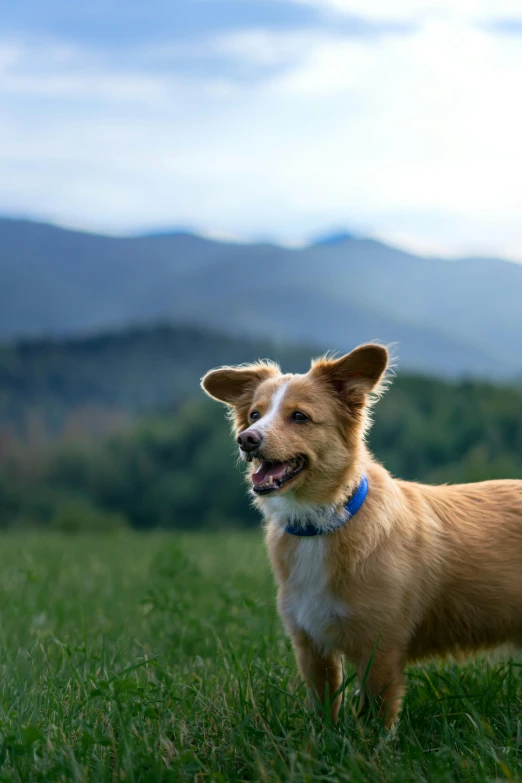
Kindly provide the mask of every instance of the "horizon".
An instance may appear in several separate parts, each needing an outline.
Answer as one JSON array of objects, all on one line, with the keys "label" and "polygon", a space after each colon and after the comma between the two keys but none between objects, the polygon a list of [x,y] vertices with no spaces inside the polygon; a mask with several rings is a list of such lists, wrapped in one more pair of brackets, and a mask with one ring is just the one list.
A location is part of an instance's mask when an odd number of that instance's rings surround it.
[{"label": "horizon", "polygon": [[375,242],[407,254],[428,260],[452,261],[480,259],[518,264],[522,264],[522,258],[516,258],[498,254],[464,253],[451,254],[450,252],[442,253],[424,251],[396,241],[386,239],[377,235],[365,234],[333,226],[331,231],[325,230],[299,241],[284,241],[275,236],[267,237],[260,237],[244,235],[228,235],[223,233],[207,232],[194,227],[178,226],[145,229],[137,232],[112,232],[87,228],[80,225],[60,223],[29,215],[12,215],[1,213],[0,221],[24,222],[82,234],[119,239],[128,239],[161,236],[191,236],[218,243],[240,245],[271,245],[297,251],[316,246],[334,244],[341,244],[345,242],[366,240]]}]

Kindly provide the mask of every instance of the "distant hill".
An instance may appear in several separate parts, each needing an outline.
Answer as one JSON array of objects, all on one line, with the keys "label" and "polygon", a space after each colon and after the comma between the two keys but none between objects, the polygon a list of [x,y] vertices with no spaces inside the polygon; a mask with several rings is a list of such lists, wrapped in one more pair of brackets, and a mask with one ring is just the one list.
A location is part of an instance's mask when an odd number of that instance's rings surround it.
[{"label": "distant hill", "polygon": [[[82,410],[87,413],[82,428],[98,420],[95,412],[123,414],[132,418],[139,414],[160,409],[173,409],[189,398],[202,395],[198,381],[208,369],[225,364],[238,364],[260,358],[273,358],[289,371],[307,371],[311,357],[321,353],[321,349],[302,346],[294,348],[273,343],[232,337],[194,328],[159,326],[154,328],[133,329],[87,337],[26,340],[11,344],[0,345],[0,434],[5,428],[22,435],[37,422],[40,429],[56,433],[62,430],[70,415]],[[108,425],[106,414],[99,425],[102,429]]]},{"label": "distant hill", "polygon": [[265,338],[283,342],[306,342],[343,351],[362,341],[377,340],[395,344],[401,368],[452,376],[467,375],[510,377],[522,373],[522,265],[491,259],[465,259],[457,261],[417,257],[373,240],[336,235],[299,251],[268,244],[241,244],[214,241],[186,233],[117,238],[66,230],[42,223],[0,219],[0,336],[7,338],[30,334],[65,335],[161,321],[202,326],[252,338]]},{"label": "distant hill", "polygon": [[[208,399],[196,388],[200,370],[194,367],[186,373],[195,375],[189,387],[197,392],[194,398],[165,412],[152,414],[129,423],[106,439],[74,441],[66,438],[51,447],[33,438],[22,444],[10,442],[0,430],[0,530],[7,527],[47,525],[69,530],[107,529],[107,513],[122,515],[136,528],[226,529],[231,526],[260,526],[259,517],[251,506],[240,471],[234,468],[237,454],[222,407]],[[398,477],[438,483],[522,476],[522,389],[471,381],[449,382],[436,379],[400,375],[375,409],[375,421],[369,436],[370,445],[379,460]],[[122,382],[114,387],[121,394],[133,376],[126,364],[121,362]],[[157,388],[161,375],[145,377],[138,372],[134,377],[151,390]],[[95,379],[93,361],[83,380]],[[100,361],[100,377],[108,363]],[[60,387],[55,388],[55,403]],[[75,368],[69,363],[68,372]]]}]

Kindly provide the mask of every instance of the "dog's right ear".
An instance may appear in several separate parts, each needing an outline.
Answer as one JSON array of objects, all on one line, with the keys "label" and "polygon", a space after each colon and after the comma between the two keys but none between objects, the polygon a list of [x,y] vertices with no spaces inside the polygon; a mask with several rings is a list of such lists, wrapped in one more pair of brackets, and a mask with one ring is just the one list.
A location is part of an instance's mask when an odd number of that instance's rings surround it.
[{"label": "dog's right ear", "polygon": [[209,371],[201,380],[201,385],[204,391],[211,397],[228,405],[236,406],[247,393],[252,393],[261,382],[280,373],[278,365],[266,362],[259,362],[236,367],[222,367]]}]

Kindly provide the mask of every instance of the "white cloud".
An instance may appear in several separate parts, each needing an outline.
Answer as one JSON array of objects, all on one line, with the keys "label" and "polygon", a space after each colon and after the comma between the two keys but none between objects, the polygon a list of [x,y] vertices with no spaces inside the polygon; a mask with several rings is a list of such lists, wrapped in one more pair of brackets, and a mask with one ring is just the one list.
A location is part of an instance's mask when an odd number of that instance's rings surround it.
[{"label": "white cloud", "polygon": [[[140,104],[145,102],[157,106],[170,102],[175,97],[193,92],[195,84],[179,75],[168,71],[148,71],[137,66],[131,67],[113,62],[107,54],[78,48],[51,41],[36,44],[31,42],[0,41],[0,94],[23,98],[71,98],[77,101],[76,106],[71,106],[71,116],[76,111],[82,112],[81,100],[117,104],[123,103]],[[221,95],[234,87],[221,78],[210,75],[203,82],[199,81],[196,86],[203,93]]]}]

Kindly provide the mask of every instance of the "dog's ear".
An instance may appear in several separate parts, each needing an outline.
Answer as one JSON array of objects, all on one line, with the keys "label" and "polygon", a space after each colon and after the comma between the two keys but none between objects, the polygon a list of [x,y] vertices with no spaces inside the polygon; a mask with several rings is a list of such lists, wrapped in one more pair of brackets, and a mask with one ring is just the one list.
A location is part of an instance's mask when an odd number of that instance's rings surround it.
[{"label": "dog's ear", "polygon": [[314,361],[311,370],[312,376],[324,378],[340,396],[347,401],[364,402],[369,394],[378,394],[381,389],[388,361],[388,353],[385,347],[377,344],[369,344],[360,346],[341,358],[335,359],[324,357]]},{"label": "dog's ear", "polygon": [[235,406],[248,394],[252,393],[261,382],[280,373],[278,365],[267,362],[259,362],[237,367],[222,367],[210,371],[202,378],[201,383],[202,388],[209,396],[230,406]]}]

